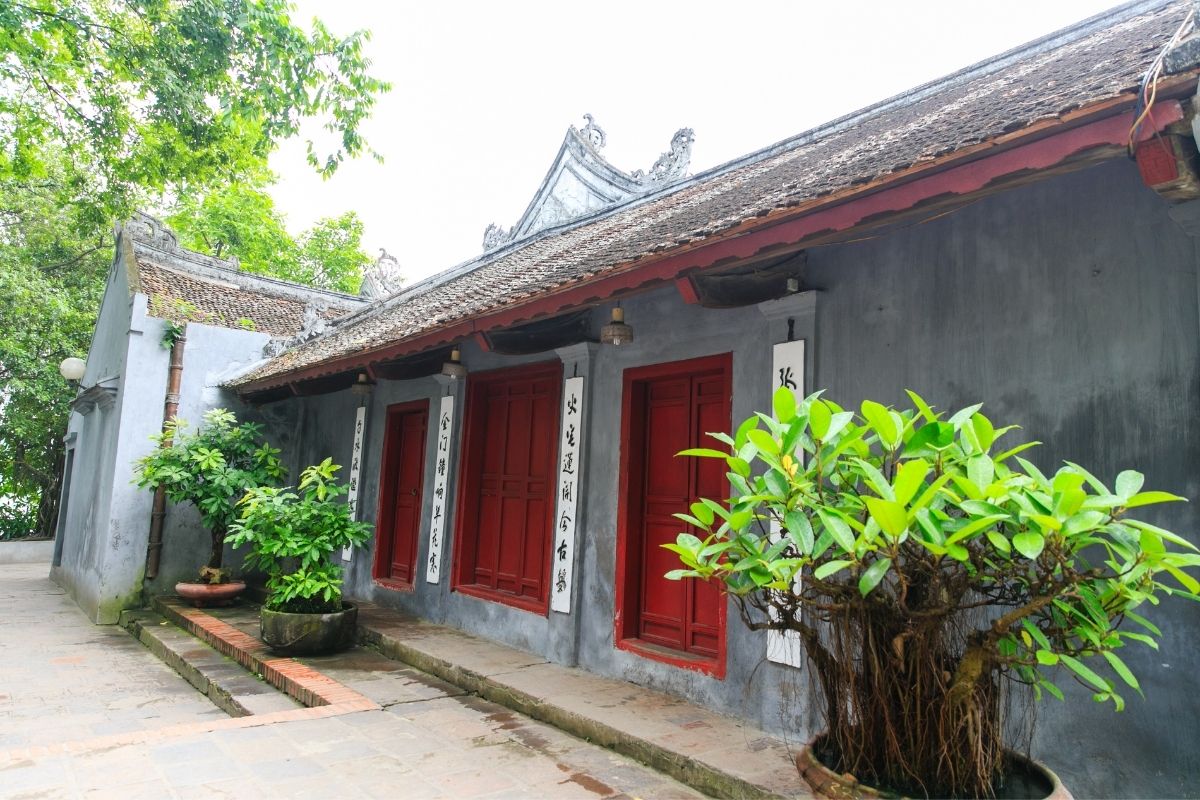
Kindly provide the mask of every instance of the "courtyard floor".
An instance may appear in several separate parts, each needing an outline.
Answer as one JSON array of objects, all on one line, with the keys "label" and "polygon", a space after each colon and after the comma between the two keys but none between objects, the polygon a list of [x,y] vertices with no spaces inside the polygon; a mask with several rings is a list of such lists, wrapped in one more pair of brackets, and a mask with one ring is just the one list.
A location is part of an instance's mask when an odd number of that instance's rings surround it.
[{"label": "courtyard floor", "polygon": [[[415,683],[412,669],[381,670],[371,679],[395,684],[379,684],[382,709],[327,718],[276,722],[255,727],[222,727],[234,722],[120,627],[93,625],[47,576],[48,565],[0,565],[0,759],[0,798],[188,798],[193,797],[312,798],[373,797],[433,798],[576,797],[694,798],[698,793],[631,760],[429,678]],[[120,744],[121,734],[151,730],[140,742]]]}]

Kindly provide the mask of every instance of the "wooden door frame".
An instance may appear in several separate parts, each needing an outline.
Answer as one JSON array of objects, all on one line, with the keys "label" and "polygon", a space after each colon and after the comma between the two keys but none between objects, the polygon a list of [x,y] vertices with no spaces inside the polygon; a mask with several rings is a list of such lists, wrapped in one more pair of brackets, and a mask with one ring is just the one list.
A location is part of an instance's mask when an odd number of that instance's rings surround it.
[{"label": "wooden door frame", "polygon": [[483,449],[471,441],[474,427],[477,423],[474,399],[482,385],[492,382],[546,376],[555,378],[551,404],[552,409],[559,414],[554,420],[551,440],[553,444],[553,464],[558,464],[563,368],[562,360],[552,360],[469,373],[464,393],[464,421],[459,444],[460,448],[451,576],[451,590],[462,594],[545,616],[549,615],[550,577],[552,566],[552,536],[556,509],[557,467],[547,479],[553,485],[546,512],[546,532],[550,539],[543,566],[544,581],[538,598],[530,600],[504,593],[481,588],[464,577],[469,565],[465,555],[467,527],[474,525],[479,513],[479,488],[471,478],[482,466]]},{"label": "wooden door frame", "polygon": [[618,493],[615,591],[614,642],[616,648],[647,658],[724,679],[726,671],[726,624],[728,600],[722,591],[718,609],[718,645],[715,659],[681,653],[673,654],[669,649],[649,646],[637,637],[638,607],[640,596],[641,563],[631,564],[628,557],[641,549],[641,535],[638,522],[640,505],[633,493],[640,491],[631,478],[634,472],[642,474],[635,461],[633,434],[644,431],[643,408],[633,402],[637,384],[660,378],[689,376],[704,372],[719,371],[723,373],[730,392],[729,405],[732,414],[732,352],[625,369],[623,374]]},{"label": "wooden door frame", "polygon": [[[425,473],[428,467],[427,456],[430,400],[426,398],[387,405],[385,416],[383,449],[380,462],[378,500],[376,516],[375,535],[376,545],[371,577],[375,583],[387,589],[414,592],[420,563],[418,559],[424,504]],[[392,578],[390,574],[391,557],[395,534],[390,521],[386,524],[387,534],[386,540],[380,533],[384,528],[385,513],[391,509],[396,475],[389,475],[388,465],[393,453],[400,445],[400,437],[393,435],[393,421],[407,414],[422,411],[425,416],[425,432],[423,438],[421,458],[420,501],[417,530],[414,535],[413,581],[405,582]]]}]

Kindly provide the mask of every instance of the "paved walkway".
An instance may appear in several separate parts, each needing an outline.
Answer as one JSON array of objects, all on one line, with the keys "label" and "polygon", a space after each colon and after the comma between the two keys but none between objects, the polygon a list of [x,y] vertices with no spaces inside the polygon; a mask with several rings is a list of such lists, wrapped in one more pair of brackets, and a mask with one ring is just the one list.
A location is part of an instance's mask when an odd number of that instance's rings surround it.
[{"label": "paved walkway", "polygon": [[[383,710],[249,727],[223,727],[253,719],[230,720],[120,628],[93,626],[46,576],[45,565],[0,567],[0,733],[0,796],[7,798],[188,798],[192,797],[319,798],[610,798],[696,798],[697,793],[630,760],[463,692],[420,672],[366,652],[321,665],[384,705]],[[149,729],[156,733],[146,741],[116,746],[105,744],[112,734]],[[41,756],[28,750],[35,745],[66,745]]]}]

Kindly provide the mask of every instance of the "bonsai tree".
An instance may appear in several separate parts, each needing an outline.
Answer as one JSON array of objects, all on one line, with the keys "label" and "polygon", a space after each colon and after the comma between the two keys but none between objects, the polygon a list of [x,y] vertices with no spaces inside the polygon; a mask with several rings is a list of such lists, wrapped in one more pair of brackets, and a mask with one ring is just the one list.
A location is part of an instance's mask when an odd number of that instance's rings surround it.
[{"label": "bonsai tree", "polygon": [[135,482],[144,489],[163,487],[168,498],[175,504],[190,502],[196,507],[211,537],[211,549],[207,565],[200,570],[200,582],[221,583],[229,579],[223,567],[224,542],[230,526],[237,517],[236,504],[248,489],[276,482],[287,474],[278,458],[280,451],[266,443],[261,436],[262,425],[248,422],[236,425],[236,417],[228,410],[217,408],[204,414],[204,426],[197,430],[188,430],[185,420],[176,418],[168,422],[161,433],[151,437],[159,446],[135,463]]},{"label": "bonsai tree", "polygon": [[743,422],[735,435],[709,434],[729,449],[690,449],[680,455],[723,459],[730,469],[731,500],[702,499],[677,517],[695,529],[667,545],[685,565],[666,577],[720,580],[751,628],[795,631],[821,688],[827,731],[816,751],[828,766],[868,784],[917,795],[991,797],[1004,782],[1004,710],[1015,686],[1063,700],[1057,679],[1074,679],[1092,692],[1095,700],[1123,709],[1123,692],[1141,692],[1138,680],[1119,653],[1129,645],[1157,647],[1158,628],[1134,609],[1168,594],[1197,599],[1200,583],[1184,570],[1200,562],[1195,546],[1176,534],[1130,516],[1140,508],[1183,498],[1142,488],[1143,475],[1124,470],[1111,487],[1080,466],[1068,462],[1050,476],[1019,455],[1037,441],[993,453],[997,441],[1015,426],[996,429],[975,404],[945,419],[910,391],[915,410],[897,411],[867,400],[857,415],[815,394],[798,403],[790,390],[780,389],[773,398],[774,416],[759,414]]},{"label": "bonsai tree", "polygon": [[371,525],[353,520],[348,505],[338,499],[347,493],[348,487],[334,483],[334,474],[341,468],[327,459],[304,470],[297,489],[262,486],[249,489],[239,502],[240,516],[231,527],[229,540],[236,549],[247,544],[251,548],[245,563],[268,574],[266,609],[291,613],[328,613],[342,609],[342,568],[330,556],[346,547],[361,546],[370,535]]}]

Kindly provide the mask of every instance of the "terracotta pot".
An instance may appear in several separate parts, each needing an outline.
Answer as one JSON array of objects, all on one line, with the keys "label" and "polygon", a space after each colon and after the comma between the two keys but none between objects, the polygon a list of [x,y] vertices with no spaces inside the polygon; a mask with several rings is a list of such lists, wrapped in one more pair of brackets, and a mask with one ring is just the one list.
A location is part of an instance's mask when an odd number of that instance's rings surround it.
[{"label": "terracotta pot", "polygon": [[[813,750],[814,745],[825,735],[821,733],[801,749],[796,758],[796,763],[801,775],[817,796],[834,800],[872,800],[876,798],[900,798],[904,796],[862,784],[848,773],[840,774],[827,767],[818,760]],[[1074,800],[1072,796],[1055,773],[1046,766],[1023,755],[1012,751],[1006,751],[1007,758],[1014,764],[1039,777],[1044,784],[1044,794],[1028,800]]]},{"label": "terracotta pot", "polygon": [[343,601],[343,611],[323,614],[313,613],[289,613],[269,610],[264,606],[261,611],[261,639],[276,653],[286,655],[298,655],[330,653],[348,648],[354,642],[357,624],[357,606]]},{"label": "terracotta pot", "polygon": [[245,590],[246,584],[242,581],[231,581],[224,583],[216,584],[204,583],[182,582],[176,584],[175,589],[178,596],[186,600],[196,607],[208,607],[227,606],[231,604],[237,596]]}]

